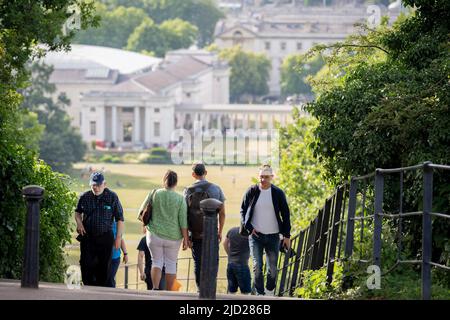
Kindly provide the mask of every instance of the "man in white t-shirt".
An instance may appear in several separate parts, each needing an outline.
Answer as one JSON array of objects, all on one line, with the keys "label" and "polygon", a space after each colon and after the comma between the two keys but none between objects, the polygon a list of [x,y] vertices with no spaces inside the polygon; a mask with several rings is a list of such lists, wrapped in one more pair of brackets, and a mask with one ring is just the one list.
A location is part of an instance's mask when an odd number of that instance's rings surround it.
[{"label": "man in white t-shirt", "polygon": [[[290,213],[285,194],[281,189],[272,184],[273,174],[272,168],[268,165],[263,165],[259,171],[259,184],[252,186],[247,190],[242,202],[240,211],[241,215],[242,231],[250,234],[249,239],[250,253],[253,260],[254,282],[254,288],[258,295],[273,295],[275,290],[277,264],[280,245],[280,233],[283,238],[282,243],[284,247],[290,248]],[[264,289],[263,258],[264,251],[266,253],[267,269],[267,279],[266,286]]]}]

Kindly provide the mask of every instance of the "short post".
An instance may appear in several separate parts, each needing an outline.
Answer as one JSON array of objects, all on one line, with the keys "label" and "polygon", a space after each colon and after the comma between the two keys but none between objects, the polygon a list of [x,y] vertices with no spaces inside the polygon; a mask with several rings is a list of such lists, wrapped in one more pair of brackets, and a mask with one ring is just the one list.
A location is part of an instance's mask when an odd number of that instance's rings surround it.
[{"label": "short post", "polygon": [[129,274],[128,265],[125,265],[124,276],[124,288],[127,289],[128,289],[128,282]]},{"label": "short post", "polygon": [[203,228],[203,234],[201,260],[201,267],[199,295],[199,299],[216,299],[217,276],[218,268],[218,245],[219,247],[218,238],[218,222],[217,215],[222,205],[222,202],[212,198],[211,198],[200,201],[200,208],[204,215]]},{"label": "short post", "polygon": [[425,162],[423,169],[423,204],[422,227],[422,299],[427,300],[431,300],[431,266],[432,244],[432,220],[431,215],[432,209],[433,187],[433,168],[430,166],[431,162]]},{"label": "short post", "polygon": [[27,204],[27,213],[25,229],[24,250],[23,268],[22,272],[21,287],[28,288],[38,288],[39,278],[39,225],[40,201],[42,200],[44,193],[44,188],[39,186],[31,185],[23,188],[22,194]]},{"label": "short post", "polygon": [[377,168],[375,175],[375,183],[374,218],[374,223],[373,246],[373,264],[381,268],[382,234],[382,223],[383,203],[384,181],[384,176],[382,172]]}]

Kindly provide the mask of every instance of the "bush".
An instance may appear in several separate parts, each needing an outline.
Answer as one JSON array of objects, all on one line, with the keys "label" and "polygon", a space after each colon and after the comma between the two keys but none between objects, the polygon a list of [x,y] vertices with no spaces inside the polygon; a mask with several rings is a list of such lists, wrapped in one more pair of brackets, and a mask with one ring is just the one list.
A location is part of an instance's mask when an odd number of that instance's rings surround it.
[{"label": "bush", "polygon": [[341,263],[335,263],[334,267],[333,280],[329,285],[327,282],[327,268],[323,267],[318,270],[306,270],[303,274],[303,286],[295,290],[294,295],[302,298],[311,299],[331,299],[335,297],[342,292],[342,288],[343,268]]},{"label": "bush", "polygon": [[105,154],[99,158],[99,162],[110,163],[120,163],[124,162],[122,160],[119,156],[115,156],[110,154]]},{"label": "bush", "polygon": [[145,157],[146,156],[140,156],[140,158],[142,163],[157,164],[166,164],[171,162],[171,158],[169,152],[164,148],[160,147],[156,147],[151,149],[150,150],[149,155]]}]

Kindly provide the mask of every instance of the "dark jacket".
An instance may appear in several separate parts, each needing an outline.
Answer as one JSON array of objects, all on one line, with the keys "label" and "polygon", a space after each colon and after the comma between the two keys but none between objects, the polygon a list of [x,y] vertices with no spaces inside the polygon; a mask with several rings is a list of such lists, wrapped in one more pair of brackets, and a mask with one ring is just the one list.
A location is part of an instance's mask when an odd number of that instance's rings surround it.
[{"label": "dark jacket", "polygon": [[[271,187],[271,192],[273,205],[280,232],[285,238],[290,238],[290,232],[291,228],[290,219],[290,213],[288,205],[285,194],[281,189],[276,186],[272,184]],[[251,222],[254,212],[254,208],[258,199],[260,194],[260,190],[258,185],[252,185],[246,192],[243,198],[240,211],[241,217],[241,223],[243,223],[245,228],[250,233],[254,230]]]}]

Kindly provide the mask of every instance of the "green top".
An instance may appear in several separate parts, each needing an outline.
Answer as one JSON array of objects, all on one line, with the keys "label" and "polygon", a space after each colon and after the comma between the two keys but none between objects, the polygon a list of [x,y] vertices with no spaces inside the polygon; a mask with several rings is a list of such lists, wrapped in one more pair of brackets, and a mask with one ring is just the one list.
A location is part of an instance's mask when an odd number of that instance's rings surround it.
[{"label": "green top", "polygon": [[[152,233],[163,239],[172,240],[179,240],[183,238],[181,231],[181,228],[187,228],[187,205],[182,195],[179,194],[172,190],[164,189],[157,189],[153,197],[152,214],[150,222],[147,226],[147,229]],[[151,192],[150,192],[144,201],[141,206],[140,211],[146,206],[149,200]]]}]

